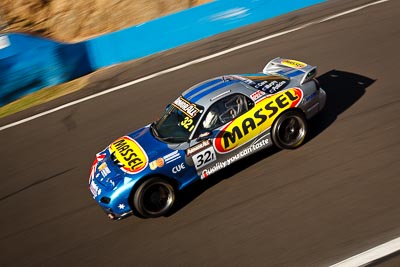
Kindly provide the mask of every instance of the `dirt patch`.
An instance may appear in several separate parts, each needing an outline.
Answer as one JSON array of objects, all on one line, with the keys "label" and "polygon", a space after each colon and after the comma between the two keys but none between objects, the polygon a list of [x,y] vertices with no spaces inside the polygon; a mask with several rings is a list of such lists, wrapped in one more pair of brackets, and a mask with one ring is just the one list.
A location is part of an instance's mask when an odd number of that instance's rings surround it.
[{"label": "dirt patch", "polygon": [[139,0],[77,0],[73,1],[65,0],[0,0],[0,28],[1,32],[23,32],[38,35],[65,42],[71,42],[86,39],[101,34],[118,30],[163,16],[211,1],[212,0],[155,0],[151,1]]}]

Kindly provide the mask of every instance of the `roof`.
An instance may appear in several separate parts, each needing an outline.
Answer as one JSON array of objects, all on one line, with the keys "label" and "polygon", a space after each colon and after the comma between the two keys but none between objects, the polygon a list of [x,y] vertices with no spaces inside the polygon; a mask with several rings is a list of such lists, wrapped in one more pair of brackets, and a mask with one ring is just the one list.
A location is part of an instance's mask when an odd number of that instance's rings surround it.
[{"label": "roof", "polygon": [[287,84],[289,80],[286,76],[275,74],[256,73],[252,74],[226,75],[207,80],[193,86],[181,94],[186,99],[194,103],[204,106],[208,106],[221,96],[233,93],[237,93],[239,92],[249,96],[250,94],[259,89],[265,91],[277,86],[280,87]]},{"label": "roof", "polygon": [[220,95],[232,92],[236,92],[246,88],[241,82],[241,80],[237,79],[226,79],[224,75],[216,78],[210,79],[196,85],[183,92],[182,95],[185,99],[203,106],[209,106],[217,96]]}]

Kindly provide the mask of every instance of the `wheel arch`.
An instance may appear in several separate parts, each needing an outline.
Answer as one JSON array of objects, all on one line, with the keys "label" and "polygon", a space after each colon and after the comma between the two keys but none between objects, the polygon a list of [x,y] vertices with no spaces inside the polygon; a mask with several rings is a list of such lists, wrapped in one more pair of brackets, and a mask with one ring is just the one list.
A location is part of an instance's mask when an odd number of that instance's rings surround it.
[{"label": "wheel arch", "polygon": [[131,207],[134,212],[136,212],[135,210],[133,200],[134,202],[134,196],[136,191],[140,186],[142,184],[147,180],[151,178],[160,178],[170,183],[173,187],[176,192],[179,190],[179,186],[178,181],[166,175],[156,173],[154,174],[149,174],[142,177],[137,181],[131,189],[128,199],[128,203]]},{"label": "wheel arch", "polygon": [[306,112],[302,109],[299,107],[292,107],[294,108],[290,108],[281,113],[278,117],[281,115],[286,112],[293,111],[297,111],[301,113],[302,113],[302,114],[306,119]]},{"label": "wheel arch", "polygon": [[[281,117],[290,112],[297,112],[303,116],[306,127],[306,134],[307,132],[308,127],[307,124],[307,119],[306,112],[304,112],[304,110],[299,107],[294,107],[286,110],[279,114],[274,120],[271,126],[271,130],[270,131],[272,142],[273,142],[275,146],[279,147],[281,149],[294,149],[292,148],[283,147],[282,145],[276,144],[278,143],[276,140],[276,134],[275,130],[276,124],[281,118]],[[296,146],[296,148],[301,145],[304,141],[304,139],[303,138],[300,145]]]},{"label": "wheel arch", "polygon": [[295,111],[300,112],[307,120],[306,113],[303,109],[302,109],[299,107],[292,107],[294,108],[289,108],[280,113],[273,121],[271,125],[271,131],[273,127],[280,117],[284,114],[291,111]]}]

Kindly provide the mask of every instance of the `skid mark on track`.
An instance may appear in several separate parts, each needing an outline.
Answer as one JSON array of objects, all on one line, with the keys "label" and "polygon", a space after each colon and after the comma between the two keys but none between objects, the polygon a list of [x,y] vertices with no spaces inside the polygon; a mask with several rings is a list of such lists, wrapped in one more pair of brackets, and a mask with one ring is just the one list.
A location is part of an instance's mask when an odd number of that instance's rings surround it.
[{"label": "skid mark on track", "polygon": [[35,186],[43,183],[47,181],[51,180],[68,172],[74,169],[72,168],[71,168],[55,174],[49,177],[36,181],[31,184],[24,187],[14,192],[8,194],[4,196],[0,197],[0,201],[2,201],[18,194]]}]

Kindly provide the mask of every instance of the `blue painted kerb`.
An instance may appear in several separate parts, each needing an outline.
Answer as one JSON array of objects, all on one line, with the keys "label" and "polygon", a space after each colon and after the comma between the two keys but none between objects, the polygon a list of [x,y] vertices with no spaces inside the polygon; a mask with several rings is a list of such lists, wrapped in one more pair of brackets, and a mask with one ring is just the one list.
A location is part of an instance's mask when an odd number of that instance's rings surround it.
[{"label": "blue painted kerb", "polygon": [[0,35],[0,39],[7,39],[10,45],[0,45],[0,106],[5,104],[23,95],[45,87],[65,82],[86,74],[100,68],[143,57],[192,42],[233,29],[251,24],[325,1],[326,0],[219,0],[138,25],[79,43],[73,44],[60,43],[45,39],[21,34],[14,34]]}]

